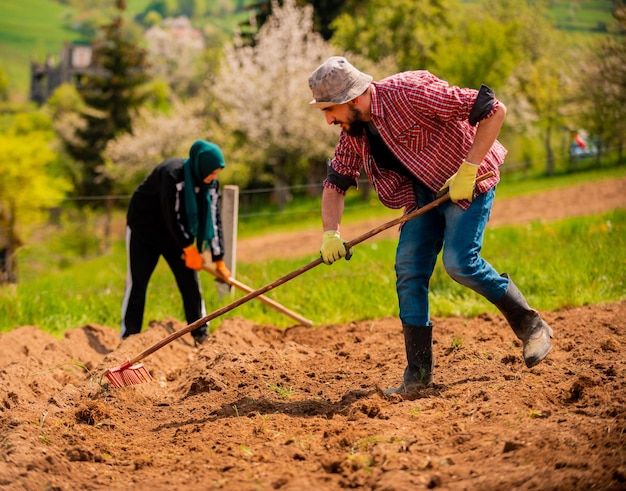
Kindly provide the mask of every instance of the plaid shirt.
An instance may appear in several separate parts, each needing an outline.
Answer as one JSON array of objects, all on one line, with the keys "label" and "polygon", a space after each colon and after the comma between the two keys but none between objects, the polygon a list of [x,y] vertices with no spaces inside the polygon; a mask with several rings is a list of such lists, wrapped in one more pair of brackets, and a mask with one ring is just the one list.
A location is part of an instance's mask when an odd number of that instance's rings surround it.
[{"label": "plaid shirt", "polygon": [[[435,192],[441,188],[449,177],[456,172],[466,156],[474,140],[477,129],[469,124],[468,118],[478,93],[475,89],[453,87],[426,71],[411,71],[397,74],[371,84],[371,107],[372,121],[385,143],[402,164],[421,182]],[[371,153],[367,137],[351,137],[342,131],[330,166],[338,173],[357,180],[363,167],[382,204],[392,209],[405,208],[405,213],[412,211],[416,205],[411,179],[390,170],[377,166]],[[477,193],[483,193],[496,185],[499,181],[498,167],[503,163],[507,150],[496,140],[478,169],[478,176],[492,170],[495,176],[477,184]],[[344,194],[343,190],[334,185],[326,179],[323,185]],[[487,118],[495,113],[499,104],[497,98]],[[467,201],[458,204],[465,209],[470,205]]]}]

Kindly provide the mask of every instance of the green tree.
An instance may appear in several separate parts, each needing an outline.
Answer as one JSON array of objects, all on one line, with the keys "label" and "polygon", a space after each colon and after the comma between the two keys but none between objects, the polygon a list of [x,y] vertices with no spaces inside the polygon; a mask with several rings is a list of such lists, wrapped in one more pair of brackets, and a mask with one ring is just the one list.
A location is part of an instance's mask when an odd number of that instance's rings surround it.
[{"label": "green tree", "polygon": [[197,76],[198,68],[201,64],[201,56],[205,48],[205,42],[200,32],[192,27],[190,21],[185,17],[179,17],[175,19],[169,18],[164,19],[160,26],[154,26],[145,31],[144,38],[147,43],[147,54],[150,65],[150,72],[153,77],[158,77],[166,81],[173,91],[179,94],[189,93]]},{"label": "green tree", "polygon": [[349,0],[339,16],[330,25],[334,32],[331,42],[335,45],[376,62],[389,58],[394,58],[399,70],[430,69],[434,65],[440,42],[444,39],[444,31],[449,29],[449,13],[455,9],[460,8],[456,0],[396,0],[392,3],[385,0]]},{"label": "green tree", "polygon": [[[87,76],[84,82],[79,88],[79,92],[85,104],[85,108],[78,114],[78,120],[72,135],[60,134],[66,151],[75,162],[77,167],[74,177],[74,194],[78,196],[97,197],[105,196],[104,203],[107,219],[104,226],[104,240],[103,247],[107,248],[110,235],[110,222],[113,202],[110,196],[115,184],[104,172],[105,160],[103,154],[108,142],[123,133],[132,132],[132,115],[143,103],[147,95],[142,89],[148,79],[146,53],[132,37],[130,32],[127,28],[122,15],[125,8],[124,0],[117,0],[118,15],[109,23],[101,27],[101,37],[93,43],[92,61],[98,71]],[[84,206],[102,206],[102,200],[78,202]]]},{"label": "green tree", "polygon": [[515,37],[516,25],[493,18],[485,11],[473,5],[463,5],[457,12],[454,19],[454,28],[446,31],[447,39],[440,44],[433,65],[432,71],[452,84],[467,87],[479,88],[482,83],[495,89],[504,86],[514,69],[520,61],[521,51],[518,47]]},{"label": "green tree", "polygon": [[89,110],[82,113],[85,125],[76,129],[77,142],[66,141],[66,146],[69,153],[81,167],[81,181],[77,182],[75,192],[82,196],[106,195],[111,191],[112,183],[101,175],[101,167],[104,161],[102,154],[108,142],[118,134],[132,131],[131,122],[132,112],[138,109],[145,99],[145,94],[139,89],[147,80],[145,60],[145,51],[125,36],[123,18],[120,16],[104,27],[104,37],[94,44],[93,58],[95,66],[101,69],[99,74],[88,76],[83,86],[79,87],[79,92]]},{"label": "green tree", "polygon": [[6,102],[9,98],[9,79],[4,69],[0,65],[0,101]]},{"label": "green tree", "polygon": [[579,80],[579,99],[582,103],[584,108],[584,118],[579,118],[579,125],[588,130],[597,138],[599,145],[596,163],[600,164],[603,153],[613,144],[617,147],[619,163],[624,161],[623,151],[626,137],[626,7],[622,6],[615,11],[614,15],[620,26],[619,30],[613,35],[601,39],[587,56]]},{"label": "green tree", "polygon": [[346,0],[307,0],[314,7],[314,22],[315,30],[319,32],[325,40],[329,40],[333,36],[333,31],[331,25],[335,18],[340,14],[342,9],[346,5]]},{"label": "green tree", "polygon": [[[294,0],[285,0],[282,7],[273,2],[272,14],[257,35],[253,46],[237,44],[227,47],[224,65],[211,88],[212,93],[219,110],[219,119],[216,123],[224,133],[230,133],[232,148],[229,159],[249,164],[256,185],[274,185],[277,189],[277,201],[283,204],[290,197],[284,193],[285,185],[307,184],[309,180],[319,183],[319,171],[325,174],[324,159],[332,154],[336,138],[326,126],[323,116],[309,106],[310,94],[308,87],[308,75],[332,53],[319,34],[312,31],[312,7],[297,8]],[[310,160],[319,164],[310,168]]]},{"label": "green tree", "polygon": [[28,239],[25,226],[33,226],[44,222],[46,210],[59,204],[69,187],[69,183],[57,175],[53,167],[57,157],[50,147],[54,136],[49,119],[43,113],[24,114],[17,115],[13,126],[7,134],[0,134],[0,283],[9,282],[17,282],[18,278],[15,256],[18,249]]},{"label": "green tree", "polygon": [[[133,133],[125,133],[110,141],[104,154],[107,159],[104,171],[108,177],[116,182],[116,188],[119,192],[130,194],[133,190],[157,164],[167,158],[186,156],[193,142],[204,133],[205,127],[203,110],[200,99],[194,99],[184,102],[177,102],[172,106],[171,115],[142,108],[134,118]],[[232,171],[231,167],[237,163],[228,158],[227,172]],[[220,180],[224,179],[222,174]]]},{"label": "green tree", "polygon": [[[558,160],[554,145],[563,128],[567,127],[577,109],[574,98],[574,79],[580,63],[562,33],[558,31],[546,20],[544,2],[509,0],[484,0],[479,9],[506,29],[506,46],[510,53],[504,59],[506,64],[512,58],[514,62],[513,69],[503,86],[498,90],[499,96],[508,106],[507,121],[504,133],[516,134],[523,141],[522,158],[529,162],[539,157],[534,154],[532,141],[540,141],[545,159],[545,170],[548,175],[554,174]],[[469,56],[474,47],[467,47]]]},{"label": "green tree", "polygon": [[[65,16],[65,23],[68,30],[79,32],[83,41],[90,41],[97,37],[99,26],[115,13],[115,6],[120,0],[113,1],[111,0],[65,0],[60,3],[65,3],[72,8]],[[75,12],[73,15],[69,12]]]},{"label": "green tree", "polygon": [[145,7],[144,11],[136,16],[136,20],[145,24],[150,24],[149,21],[151,14],[157,14],[162,19],[174,16],[177,12],[178,6],[176,0],[153,0]]}]

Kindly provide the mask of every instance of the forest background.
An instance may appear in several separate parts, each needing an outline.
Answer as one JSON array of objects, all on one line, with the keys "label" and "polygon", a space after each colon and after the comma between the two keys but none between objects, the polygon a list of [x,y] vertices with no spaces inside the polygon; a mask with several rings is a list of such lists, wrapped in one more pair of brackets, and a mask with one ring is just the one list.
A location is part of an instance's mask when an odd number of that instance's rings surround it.
[{"label": "forest background", "polygon": [[[310,110],[307,77],[328,55],[342,54],[377,79],[400,70],[427,69],[455,85],[479,88],[481,82],[492,87],[510,110],[500,139],[510,151],[504,169],[505,182],[523,184],[599,172],[623,176],[626,98],[626,11],[622,1],[408,0],[348,0],[263,2],[203,0],[24,0],[0,5],[0,245],[2,251],[2,302],[11,304],[30,280],[57,279],[72,266],[113,264],[118,269],[125,210],[132,190],[154,166],[169,156],[185,156],[192,142],[200,137],[217,142],[229,159],[220,181],[240,187],[240,235],[269,232],[272,227],[306,226],[317,217],[326,157],[331,156],[337,138],[317,111]],[[54,63],[67,42],[91,46],[93,71],[86,77],[58,86],[45,101],[30,101],[29,77],[31,64]],[[349,199],[367,204],[368,213],[385,213],[376,206],[365,183]],[[33,309],[33,324],[40,314]]]}]

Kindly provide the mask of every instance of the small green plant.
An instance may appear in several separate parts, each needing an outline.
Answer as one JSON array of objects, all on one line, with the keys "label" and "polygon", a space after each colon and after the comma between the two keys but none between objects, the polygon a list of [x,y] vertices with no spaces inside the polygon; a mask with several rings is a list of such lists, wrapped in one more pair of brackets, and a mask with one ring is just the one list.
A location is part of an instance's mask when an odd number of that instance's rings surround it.
[{"label": "small green plant", "polygon": [[419,415],[422,413],[422,409],[421,408],[418,403],[418,405],[415,405],[414,407],[409,410],[409,414],[415,416]]},{"label": "small green plant", "polygon": [[463,345],[463,339],[460,335],[455,335],[452,340],[450,348],[453,351],[458,351],[462,349]]},{"label": "small green plant", "polygon": [[370,455],[355,454],[357,455],[349,455],[348,458],[352,468],[355,470],[363,469],[366,472],[371,472],[371,467],[375,464],[375,460]]},{"label": "small green plant", "polygon": [[42,443],[47,444],[51,442],[48,438],[44,429],[44,424],[47,417],[48,413],[46,410],[44,413],[43,411],[41,418],[39,418],[38,422],[41,432],[39,436],[39,439]]},{"label": "small green plant", "polygon": [[244,445],[240,445],[240,449],[244,455],[248,456],[252,456],[254,453],[250,448]]},{"label": "small green plant", "polygon": [[104,391],[108,391],[108,386],[104,382],[104,372],[100,373],[99,380],[95,381],[97,377],[95,373],[90,370],[84,363],[78,360],[71,360],[71,361],[62,363],[53,367],[38,373],[45,373],[60,369],[64,369],[68,366],[72,367],[76,367],[80,369],[89,375],[89,379],[90,383],[95,383]]},{"label": "small green plant", "polygon": [[358,451],[362,451],[366,450],[371,445],[382,441],[386,441],[385,437],[374,435],[376,436],[371,436],[358,440],[352,447],[350,451],[351,455],[357,455]]},{"label": "small green plant", "polygon": [[111,418],[107,418],[97,422],[92,426],[97,429],[101,429],[107,426],[112,427],[116,426],[114,420],[110,419]]},{"label": "small green plant", "polygon": [[293,395],[293,389],[294,388],[290,387],[287,389],[283,387],[279,384],[272,384],[268,383],[267,385],[271,390],[275,392],[279,395],[284,399],[287,399]]}]

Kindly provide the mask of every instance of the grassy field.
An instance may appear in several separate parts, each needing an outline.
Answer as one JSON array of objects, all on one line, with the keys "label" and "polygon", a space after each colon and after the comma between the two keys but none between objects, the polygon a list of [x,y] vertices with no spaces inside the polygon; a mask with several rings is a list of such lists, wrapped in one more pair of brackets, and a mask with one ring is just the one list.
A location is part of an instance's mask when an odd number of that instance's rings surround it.
[{"label": "grassy field", "polygon": [[[31,61],[42,62],[50,55],[57,59],[65,43],[79,40],[79,34],[75,31],[64,27],[67,16],[72,10],[68,7],[52,0],[1,0],[0,5],[0,65],[7,74],[10,82],[10,91],[20,93],[25,97],[29,87],[29,70]],[[130,16],[143,9],[150,0],[127,0],[127,11]]]},{"label": "grassy field", "polygon": [[[552,223],[534,223],[525,226],[489,228],[487,232],[483,254],[499,271],[508,272],[524,289],[530,302],[540,310],[614,301],[626,298],[626,210],[596,216],[570,219]],[[120,310],[125,278],[125,253],[122,241],[117,241],[109,254],[91,259],[65,259],[60,266],[45,262],[54,252],[54,240],[48,239],[27,249],[20,256],[20,284],[0,286],[0,332],[22,325],[34,325],[59,336],[67,330],[93,323],[116,327],[120,325]],[[393,266],[396,240],[371,240],[357,246],[353,260],[338,262],[330,267],[320,265],[267,294],[317,324],[330,324],[398,315]],[[453,282],[438,263],[431,285],[432,312],[434,316],[472,316],[487,311],[495,311],[493,306],[477,295]],[[170,317],[184,319],[180,298],[170,271],[161,260],[150,283],[144,323]],[[309,263],[315,256],[293,260],[275,260],[258,263],[241,263],[237,265],[238,279],[246,284],[259,288]],[[294,322],[255,299],[213,321],[212,327],[216,329],[225,318],[240,316],[262,323],[286,327]],[[241,292],[234,292],[234,297],[219,298],[213,277],[207,273],[203,277],[203,294],[210,312],[241,296]],[[537,187],[548,186],[538,181]]]},{"label": "grassy field", "polygon": [[[243,238],[260,234],[292,230],[296,227],[307,228],[318,226],[320,222],[319,213],[321,204],[319,199],[303,198],[295,198],[284,213],[279,213],[276,204],[256,204],[252,206],[239,205],[239,237]],[[498,198],[514,197],[588,182],[594,182],[626,175],[626,166],[614,166],[580,172],[557,175],[549,178],[542,176],[541,172],[526,177],[520,173],[503,175],[497,191]],[[368,217],[388,220],[397,217],[400,212],[383,207],[373,192],[368,200],[363,200],[357,191],[351,188],[347,194],[345,211],[341,222],[349,223],[361,220],[366,212]]]},{"label": "grassy field", "polygon": [[9,78],[11,92],[17,91],[22,92],[29,87],[29,65],[31,61],[43,62],[48,54],[58,54],[65,41],[73,41],[77,39],[76,33],[63,28],[63,14],[67,9],[58,3],[46,0],[11,1],[5,0],[0,3],[0,45],[2,54],[0,59],[0,63]]},{"label": "grassy field", "polygon": [[605,32],[606,27],[614,22],[611,12],[615,2],[612,0],[581,0],[577,1],[565,0],[551,0],[548,16],[554,21],[556,28],[568,31],[589,32]]}]

